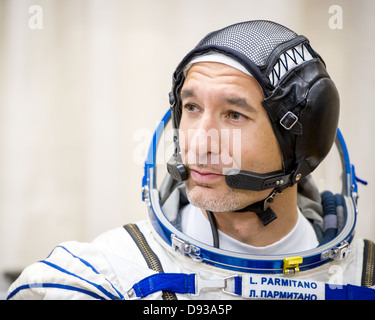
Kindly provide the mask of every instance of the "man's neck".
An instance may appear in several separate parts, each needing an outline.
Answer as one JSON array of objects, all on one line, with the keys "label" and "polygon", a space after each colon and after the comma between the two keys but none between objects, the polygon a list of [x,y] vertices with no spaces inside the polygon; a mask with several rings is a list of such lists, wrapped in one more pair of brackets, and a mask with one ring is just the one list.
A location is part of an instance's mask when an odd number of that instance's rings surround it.
[{"label": "man's neck", "polygon": [[[297,185],[284,190],[283,193],[276,195],[273,202],[270,207],[274,210],[278,218],[266,226],[263,225],[256,214],[252,212],[226,212],[214,213],[217,228],[229,236],[243,243],[257,247],[264,247],[280,240],[292,231],[298,220],[297,201]],[[206,216],[206,212],[202,210],[203,214]]]}]

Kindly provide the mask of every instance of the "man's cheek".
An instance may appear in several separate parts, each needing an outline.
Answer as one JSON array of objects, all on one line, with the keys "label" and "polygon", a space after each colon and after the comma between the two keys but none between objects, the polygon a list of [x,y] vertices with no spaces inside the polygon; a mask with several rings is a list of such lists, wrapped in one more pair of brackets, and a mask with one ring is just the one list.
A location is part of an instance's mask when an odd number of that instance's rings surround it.
[{"label": "man's cheek", "polygon": [[[223,167],[223,174],[230,170],[240,171],[242,166],[242,133],[242,129],[232,129],[234,130],[222,129],[221,132],[221,148],[220,157],[221,163]],[[236,172],[232,172],[232,174]]]}]

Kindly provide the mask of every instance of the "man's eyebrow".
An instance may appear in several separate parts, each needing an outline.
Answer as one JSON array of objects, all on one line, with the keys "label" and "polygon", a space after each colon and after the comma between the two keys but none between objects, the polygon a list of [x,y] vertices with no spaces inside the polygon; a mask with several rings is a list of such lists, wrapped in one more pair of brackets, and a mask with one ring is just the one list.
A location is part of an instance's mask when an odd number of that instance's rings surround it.
[{"label": "man's eyebrow", "polygon": [[236,106],[249,112],[257,112],[256,108],[255,108],[250,104],[249,104],[245,98],[239,97],[223,97],[223,102],[224,102],[230,105]]},{"label": "man's eyebrow", "polygon": [[[245,98],[234,96],[225,96],[221,98],[222,102],[227,104],[230,105],[238,107],[248,112],[257,112],[256,108],[255,108],[250,104],[249,104]],[[196,97],[195,90],[186,88],[181,90],[181,99],[186,99],[194,97]]]},{"label": "man's eyebrow", "polygon": [[195,93],[194,90],[190,89],[182,89],[181,94],[181,99],[195,97]]}]

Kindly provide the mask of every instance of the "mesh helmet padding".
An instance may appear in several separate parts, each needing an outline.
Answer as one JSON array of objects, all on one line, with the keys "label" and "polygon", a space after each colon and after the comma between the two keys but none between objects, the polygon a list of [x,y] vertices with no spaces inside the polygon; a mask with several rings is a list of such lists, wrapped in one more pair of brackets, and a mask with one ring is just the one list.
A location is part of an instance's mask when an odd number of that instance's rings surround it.
[{"label": "mesh helmet padding", "polygon": [[197,47],[212,46],[222,47],[233,50],[240,53],[253,62],[259,67],[265,66],[268,58],[275,48],[282,43],[289,41],[296,37],[298,35],[290,30],[278,24],[272,23],[268,21],[252,21],[245,23],[241,23],[230,26],[221,30],[210,33],[197,45]]}]

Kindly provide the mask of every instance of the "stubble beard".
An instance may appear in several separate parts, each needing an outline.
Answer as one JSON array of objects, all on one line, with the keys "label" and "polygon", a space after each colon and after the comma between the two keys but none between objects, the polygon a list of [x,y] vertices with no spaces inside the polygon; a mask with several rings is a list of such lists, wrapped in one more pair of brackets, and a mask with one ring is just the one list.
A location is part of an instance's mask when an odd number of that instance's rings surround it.
[{"label": "stubble beard", "polygon": [[209,210],[213,212],[232,212],[238,210],[240,206],[241,200],[241,195],[239,191],[228,187],[224,191],[218,192],[214,192],[215,185],[211,184],[196,183],[189,178],[186,182],[186,187],[187,195],[189,202],[195,206],[200,208],[204,210]]}]

